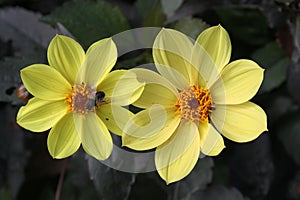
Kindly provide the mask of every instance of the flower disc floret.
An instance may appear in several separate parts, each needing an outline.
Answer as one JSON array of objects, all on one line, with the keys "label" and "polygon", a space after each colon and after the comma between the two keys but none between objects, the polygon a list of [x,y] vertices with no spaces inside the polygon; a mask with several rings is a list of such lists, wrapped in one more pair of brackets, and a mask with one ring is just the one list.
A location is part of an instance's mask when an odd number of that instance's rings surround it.
[{"label": "flower disc floret", "polygon": [[185,119],[193,122],[197,122],[201,121],[204,122],[208,122],[208,119],[209,113],[213,112],[212,111],[212,99],[209,90],[196,86],[191,86],[188,90],[184,90],[179,93],[179,96],[175,103],[175,106],[179,108],[175,111],[180,114],[182,119]]},{"label": "flower disc floret", "polygon": [[72,86],[72,92],[66,98],[66,102],[69,103],[69,107],[68,111],[71,112],[71,111],[77,113],[85,115],[86,114],[89,112],[94,112],[96,108],[95,101],[96,89],[91,87],[89,87],[84,83],[81,84]]}]

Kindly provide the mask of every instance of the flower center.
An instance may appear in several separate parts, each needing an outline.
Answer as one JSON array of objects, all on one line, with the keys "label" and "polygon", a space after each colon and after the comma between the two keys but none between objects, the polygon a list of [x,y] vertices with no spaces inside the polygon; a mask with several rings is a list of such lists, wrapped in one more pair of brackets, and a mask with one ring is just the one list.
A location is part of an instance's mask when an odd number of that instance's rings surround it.
[{"label": "flower center", "polygon": [[77,85],[73,85],[72,89],[72,93],[71,93],[67,96],[65,101],[68,103],[69,103],[69,107],[68,112],[72,112],[79,113],[84,115],[88,113],[89,112],[94,112],[96,108],[95,98],[96,94],[96,89],[89,87],[84,83]]},{"label": "flower center", "polygon": [[175,105],[179,109],[175,112],[180,113],[182,119],[185,119],[193,122],[197,122],[202,121],[207,122],[209,114],[211,113],[213,109],[211,96],[209,90],[205,89],[201,87],[200,88],[196,86],[191,86],[188,90],[184,90],[179,93],[179,98],[176,100]]}]

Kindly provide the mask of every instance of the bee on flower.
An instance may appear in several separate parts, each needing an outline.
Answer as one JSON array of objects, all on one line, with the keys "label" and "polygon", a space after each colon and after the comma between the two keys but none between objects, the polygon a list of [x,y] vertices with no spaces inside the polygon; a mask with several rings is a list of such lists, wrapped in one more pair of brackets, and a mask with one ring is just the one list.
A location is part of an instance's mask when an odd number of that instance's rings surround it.
[{"label": "bee on flower", "polygon": [[[118,70],[110,72],[115,64],[117,59],[117,49],[115,44],[111,38],[103,39],[92,44],[85,53],[82,47],[74,40],[68,37],[60,35],[56,35],[49,44],[47,54],[49,65],[41,64],[33,64],[21,70],[21,78],[25,87],[33,96],[25,106],[21,107],[17,115],[17,123],[26,129],[36,132],[41,132],[51,129],[49,133],[47,143],[49,152],[53,158],[65,158],[75,153],[81,145],[88,154],[99,160],[103,160],[109,157],[112,151],[113,145],[110,131],[121,136],[122,132],[114,119],[112,115],[112,109],[116,110],[120,116],[128,116],[130,112],[122,107],[131,103],[137,99],[142,92],[144,84],[137,81],[135,74],[125,70]],[[113,88],[118,83],[127,87],[123,87]],[[131,101],[124,101],[124,97],[125,97]],[[119,118],[126,123],[125,118]]]},{"label": "bee on flower", "polygon": [[136,150],[142,150],[155,149],[155,163],[158,173],[168,184],[180,180],[188,175],[195,166],[200,154],[211,156],[216,156],[224,149],[225,145],[221,135],[236,142],[247,142],[255,139],[263,132],[267,130],[267,120],[265,112],[257,105],[249,101],[257,92],[263,80],[263,69],[254,61],[243,59],[230,62],[231,50],[231,43],[228,33],[222,26],[218,25],[204,30],[198,37],[194,43],[185,35],[175,30],[163,28],[158,34],[153,45],[153,58],[158,73],[145,69],[134,69],[139,81],[146,82],[142,96],[133,104],[145,110],[138,113],[129,121],[122,134],[122,144]]}]

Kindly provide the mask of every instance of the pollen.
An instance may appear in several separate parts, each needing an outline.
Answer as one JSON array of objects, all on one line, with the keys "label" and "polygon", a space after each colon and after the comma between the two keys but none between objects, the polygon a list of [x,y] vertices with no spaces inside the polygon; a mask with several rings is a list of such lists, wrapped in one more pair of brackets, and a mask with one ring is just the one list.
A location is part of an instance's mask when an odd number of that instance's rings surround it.
[{"label": "pollen", "polygon": [[68,112],[73,112],[85,115],[86,114],[88,114],[90,112],[94,112],[96,108],[95,101],[96,90],[93,88],[89,87],[84,83],[77,85],[73,85],[72,90],[72,92],[66,97],[65,102],[67,102],[69,105]]},{"label": "pollen", "polygon": [[194,122],[207,122],[208,120],[209,115],[212,111],[213,109],[213,105],[211,96],[209,90],[205,89],[201,87],[200,88],[196,86],[191,86],[189,89],[181,91],[179,94],[179,98],[176,100],[175,105],[179,109],[175,112],[180,114],[182,119],[185,119]]}]

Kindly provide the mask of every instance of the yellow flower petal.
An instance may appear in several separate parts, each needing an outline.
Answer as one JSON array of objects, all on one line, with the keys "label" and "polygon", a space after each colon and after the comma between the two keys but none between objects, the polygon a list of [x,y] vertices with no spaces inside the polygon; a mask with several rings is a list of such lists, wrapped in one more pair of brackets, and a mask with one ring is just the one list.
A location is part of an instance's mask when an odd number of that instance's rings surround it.
[{"label": "yellow flower petal", "polygon": [[214,61],[220,72],[224,66],[227,65],[230,59],[231,55],[231,44],[229,36],[226,30],[220,25],[216,26],[214,26],[207,29],[202,32],[198,37],[196,41],[199,44],[205,49]]},{"label": "yellow flower petal", "polygon": [[213,123],[219,132],[227,138],[236,142],[247,142],[256,139],[262,132],[267,131],[267,118],[265,113],[262,108],[255,104],[251,102],[244,102],[246,103],[235,105],[216,105],[216,109],[212,112],[211,117]]},{"label": "yellow flower petal", "polygon": [[135,102],[132,104],[134,105],[141,108],[146,108],[150,107],[154,104],[159,104],[165,106],[173,106],[176,101],[177,97],[173,92],[166,87],[162,85],[150,83],[145,85],[143,92],[140,98]]},{"label": "yellow flower petal", "polygon": [[97,110],[97,114],[107,127],[110,131],[120,136],[121,136],[123,131],[122,131],[126,124],[130,119],[133,115],[130,111],[118,105],[108,104],[103,104],[105,105],[101,105]]},{"label": "yellow flower petal", "polygon": [[73,114],[69,113],[63,117],[50,131],[47,141],[48,149],[50,153],[53,158],[57,158],[59,159],[67,157],[73,154],[79,149],[81,142],[77,132],[75,128]]},{"label": "yellow flower petal", "polygon": [[192,70],[190,62],[191,58],[191,53],[193,45],[190,39],[185,35],[175,30],[169,29],[162,29],[157,36],[154,42],[153,47],[153,56],[156,67],[161,75],[170,80],[176,87],[180,88],[184,86],[178,83],[177,79],[182,80],[186,80],[189,84],[190,80],[190,75]]},{"label": "yellow flower petal", "polygon": [[75,127],[81,139],[84,150],[90,155],[97,159],[102,160],[107,159],[110,155],[112,151],[113,145],[111,136],[106,126],[105,125],[98,116],[94,112],[90,112],[89,114],[83,115],[74,113],[75,125]]},{"label": "yellow flower petal", "polygon": [[144,83],[138,81],[135,73],[129,70],[117,70],[108,74],[105,78],[100,84],[97,88],[98,91],[103,91],[105,94],[106,98],[110,99],[110,101],[114,104],[122,105],[122,106],[131,104],[133,102],[137,100],[140,96],[141,95],[144,88]]},{"label": "yellow flower petal", "polygon": [[59,119],[65,115],[68,107],[68,104],[63,101],[54,101],[42,100],[35,97],[31,99],[30,99],[26,106],[21,107],[17,115],[17,123],[24,128],[35,132],[40,132],[45,131],[51,128]]},{"label": "yellow flower petal", "polygon": [[[243,59],[234,61],[229,64],[223,69],[221,77],[210,89],[213,101],[218,104],[239,104],[247,101],[253,97],[257,92],[263,80],[263,74],[264,70],[257,64],[250,60]],[[224,98],[224,88],[225,92],[226,98]]]},{"label": "yellow flower petal", "polygon": [[131,121],[127,125],[123,130],[122,143],[123,146],[127,146],[133,149],[138,150],[146,150],[154,148],[160,145],[168,139],[169,139],[174,132],[178,126],[180,122],[180,116],[177,114],[175,114],[175,109],[165,109],[160,106],[156,105],[148,109],[142,111],[135,115]]},{"label": "yellow flower petal", "polygon": [[212,125],[208,123],[204,123],[200,122],[198,127],[200,136],[200,140],[201,152],[206,155],[211,156],[215,156],[219,154],[225,147],[224,142],[222,137]]},{"label": "yellow flower petal", "polygon": [[57,71],[55,69],[43,64],[35,64],[25,68],[21,70],[21,76],[23,83],[28,91],[34,96],[46,100],[60,100],[65,99],[68,94],[69,94],[71,90],[71,86],[65,78]]},{"label": "yellow flower petal", "polygon": [[175,94],[178,95],[177,89],[169,80],[157,73],[153,71],[147,69],[139,68],[133,68],[135,69],[131,69],[137,76],[138,81],[143,82],[144,82],[147,84],[152,83],[162,85],[166,87]]},{"label": "yellow flower petal", "polygon": [[217,81],[220,76],[220,73],[218,68],[215,64],[215,63],[210,56],[206,50],[196,42],[193,47],[192,52],[192,63],[194,67],[198,70],[193,74],[193,80],[197,79],[198,80],[193,82],[197,83],[198,81],[198,84],[194,84],[207,88],[208,88],[215,83],[216,79]]},{"label": "yellow flower petal", "polygon": [[86,83],[90,86],[94,86],[96,87],[106,76],[111,70],[115,64],[117,59],[117,49],[115,44],[111,38],[106,38],[92,44],[89,48],[86,54],[86,58],[82,66],[79,70],[76,80],[77,81],[75,82],[79,84],[83,82]]},{"label": "yellow flower petal", "polygon": [[76,41],[71,38],[61,35],[56,35],[52,40],[49,45],[47,54],[48,58],[49,65],[54,68],[64,76],[66,80],[68,80],[71,85],[73,85],[78,71],[85,57],[85,53],[81,46]]},{"label": "yellow flower petal", "polygon": [[198,133],[198,129],[195,123],[189,122],[181,122],[177,130],[171,138],[171,139],[166,142],[162,145],[157,148],[155,154],[155,162],[157,170],[159,174],[166,182],[168,184],[182,179],[189,174],[194,167],[198,159],[200,151],[200,138]]},{"label": "yellow flower petal", "polygon": [[181,90],[183,90],[188,89],[190,85],[191,85],[189,80],[185,78],[182,74],[172,67],[169,67],[165,65],[157,64],[156,63],[156,68],[159,69],[159,73],[167,79],[177,88]]}]

